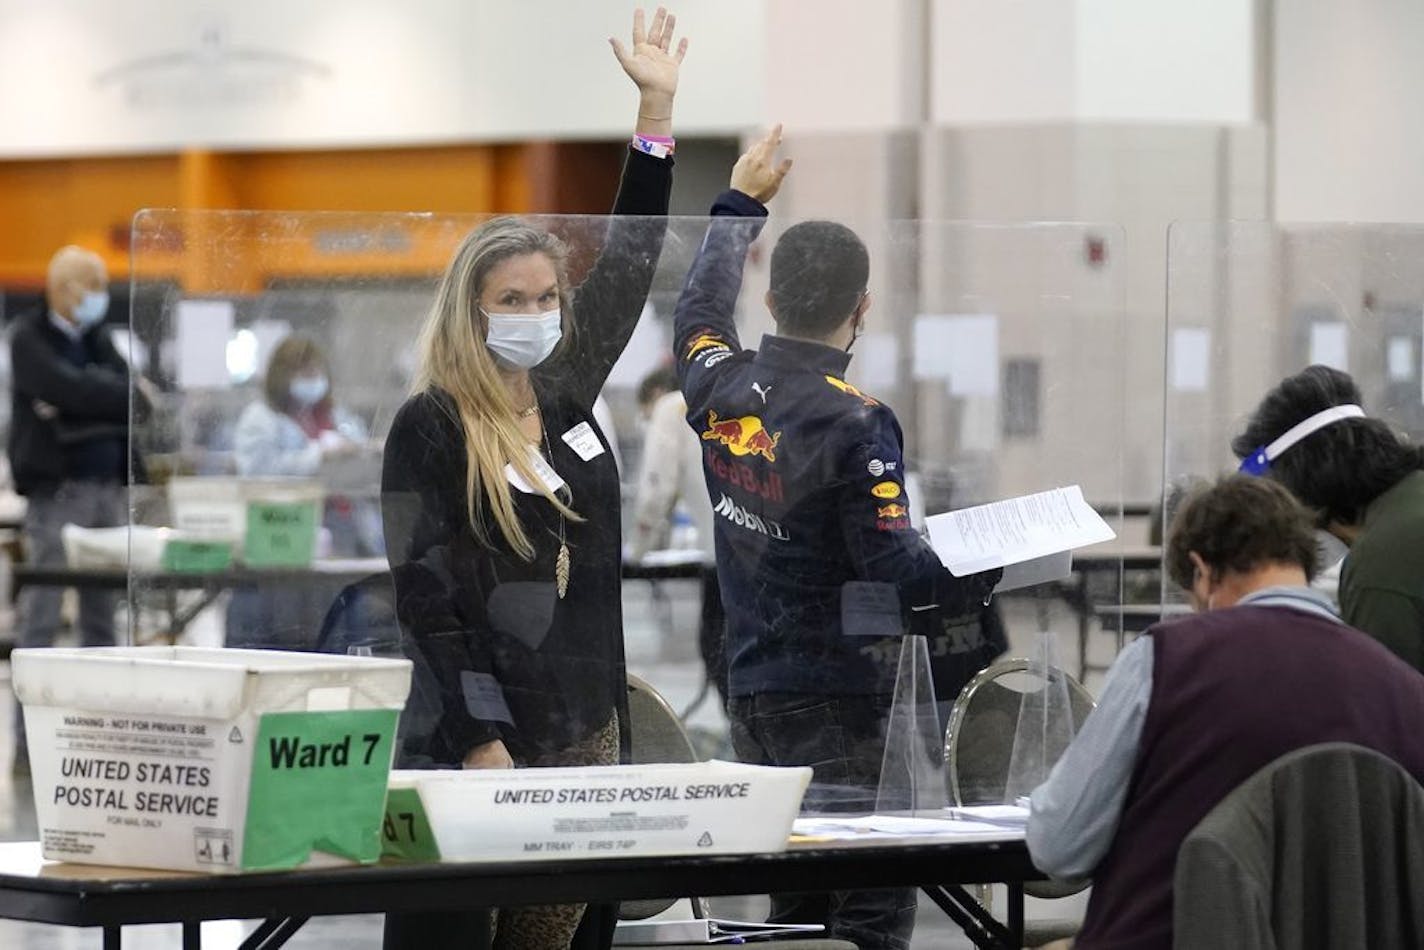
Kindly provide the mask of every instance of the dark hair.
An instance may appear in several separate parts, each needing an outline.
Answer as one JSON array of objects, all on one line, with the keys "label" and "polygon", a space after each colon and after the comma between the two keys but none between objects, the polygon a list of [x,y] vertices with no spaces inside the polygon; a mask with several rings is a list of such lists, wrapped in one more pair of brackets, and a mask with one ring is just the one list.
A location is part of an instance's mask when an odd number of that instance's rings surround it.
[{"label": "dark hair", "polygon": [[1212,571],[1244,573],[1273,562],[1300,566],[1309,580],[1317,573],[1319,555],[1309,512],[1282,485],[1270,480],[1233,473],[1193,492],[1183,503],[1169,527],[1165,558],[1170,579],[1180,586],[1190,590],[1195,570],[1188,553],[1196,552]]},{"label": "dark hair", "polygon": [[670,367],[662,366],[650,372],[639,382],[636,393],[636,399],[639,406],[646,406],[666,393],[678,390],[678,382],[675,370]]},{"label": "dark hair", "polygon": [[779,331],[820,339],[829,336],[852,314],[866,290],[869,276],[869,257],[864,243],[848,227],[829,221],[806,221],[791,227],[779,239],[772,253],[769,285],[773,312]]},{"label": "dark hair", "polygon": [[290,387],[293,379],[303,370],[314,366],[320,368],[323,374],[330,376],[326,360],[318,344],[309,337],[298,334],[293,334],[283,339],[274,349],[269,358],[263,381],[263,392],[268,405],[280,412],[288,412],[292,405]]},{"label": "dark hair", "polygon": [[[1303,439],[1272,462],[1268,474],[1291,490],[1306,505],[1313,509],[1319,526],[1335,522],[1351,526],[1362,522],[1365,507],[1411,472],[1424,467],[1424,452],[1400,438],[1383,420],[1363,416],[1335,422]],[[1360,390],[1349,374],[1321,365],[1314,365],[1283,380],[1266,395],[1249,420],[1246,429],[1231,442],[1236,457],[1243,458],[1271,442],[1308,417],[1333,406],[1363,403]]]}]

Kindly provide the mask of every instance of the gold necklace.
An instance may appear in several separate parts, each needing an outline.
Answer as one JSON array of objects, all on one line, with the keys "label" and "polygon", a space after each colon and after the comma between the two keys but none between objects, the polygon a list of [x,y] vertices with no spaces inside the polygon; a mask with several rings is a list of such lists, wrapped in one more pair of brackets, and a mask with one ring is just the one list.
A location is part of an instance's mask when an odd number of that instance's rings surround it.
[{"label": "gold necklace", "polygon": [[529,418],[539,413],[539,407],[536,401],[536,403],[522,410],[518,410],[518,417],[521,419]]},{"label": "gold necklace", "polygon": [[[561,600],[565,598],[568,588],[571,575],[571,553],[566,541],[566,518],[560,509],[559,514],[559,547],[556,558],[555,568],[556,596]],[[552,467],[552,451],[546,426],[542,432],[547,464]],[[521,414],[527,416],[538,412],[537,400],[535,405]]]}]

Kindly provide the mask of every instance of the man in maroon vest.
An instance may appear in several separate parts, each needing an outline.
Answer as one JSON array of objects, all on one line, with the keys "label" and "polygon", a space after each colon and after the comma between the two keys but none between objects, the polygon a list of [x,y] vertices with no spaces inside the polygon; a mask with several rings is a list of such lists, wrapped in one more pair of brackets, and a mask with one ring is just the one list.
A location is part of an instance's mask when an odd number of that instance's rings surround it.
[{"label": "man in maroon vest", "polygon": [[1344,741],[1376,749],[1424,780],[1424,677],[1373,639],[1341,623],[1331,601],[1306,586],[1317,565],[1311,518],[1287,490],[1271,480],[1233,474],[1189,499],[1174,518],[1165,563],[1172,579],[1189,591],[1198,615],[1155,626],[1123,650],[1108,676],[1098,705],[1045,783],[1033,792],[1027,842],[1036,866],[1056,878],[1093,880],[1094,887],[1077,949],[1170,948],[1172,941],[1172,879],[1178,848],[1189,831],[1238,784],[1281,755],[1309,744]]}]

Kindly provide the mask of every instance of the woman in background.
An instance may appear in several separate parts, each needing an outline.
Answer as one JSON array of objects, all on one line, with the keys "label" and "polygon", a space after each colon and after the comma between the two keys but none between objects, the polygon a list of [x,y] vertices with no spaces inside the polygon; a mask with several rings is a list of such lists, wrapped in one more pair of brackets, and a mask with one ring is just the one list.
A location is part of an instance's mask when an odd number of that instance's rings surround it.
[{"label": "woman in background", "polygon": [[[262,398],[249,404],[240,415],[233,437],[238,476],[320,478],[324,465],[354,455],[367,441],[366,428],[359,418],[339,407],[334,401],[328,363],[318,344],[309,337],[293,334],[280,342],[269,357],[262,385]],[[288,586],[281,589],[241,588],[235,590],[227,610],[227,646],[315,650],[317,632],[338,588],[313,582],[302,587]],[[322,525],[329,536],[328,553],[349,557],[373,557],[383,552],[379,514],[372,502],[339,494],[327,494]]]},{"label": "woman in background", "polygon": [[234,435],[234,446],[239,476],[285,476],[316,477],[324,460],[352,453],[366,438],[365,428],[357,417],[337,407],[332,397],[329,366],[318,344],[309,337],[294,334],[283,339],[271,353],[262,384],[263,399],[249,404],[239,418]]},{"label": "woman in background", "polygon": [[[672,168],[671,112],[686,41],[673,47],[674,18],[660,8],[645,31],[641,10],[635,17],[631,51],[614,41],[614,54],[641,94],[635,135],[598,259],[577,289],[570,285],[563,241],[518,218],[496,218],[480,226],[461,243],[441,283],[421,337],[412,395],[397,413],[385,447],[382,504],[403,639],[431,669],[440,713],[430,734],[404,737],[406,760],[454,768],[617,764],[628,739],[618,720],[627,703],[621,610],[620,480],[611,452],[592,415],[592,404],[634,329],[652,282],[665,232]],[[487,913],[392,915],[387,918],[386,947],[481,946],[492,930],[494,947],[551,950],[572,945],[608,946],[614,915],[601,907],[582,927],[585,905],[501,909],[492,924]]]}]

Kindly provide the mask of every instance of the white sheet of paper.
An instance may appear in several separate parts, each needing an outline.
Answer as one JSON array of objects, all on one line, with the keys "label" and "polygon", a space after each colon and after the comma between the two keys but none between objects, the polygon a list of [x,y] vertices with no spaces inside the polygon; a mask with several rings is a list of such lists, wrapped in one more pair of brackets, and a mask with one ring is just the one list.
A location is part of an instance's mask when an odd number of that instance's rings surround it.
[{"label": "white sheet of paper", "polygon": [[562,440],[572,448],[583,461],[589,461],[604,453],[604,447],[588,422],[581,422],[566,432],[561,436]]},{"label": "white sheet of paper", "polygon": [[1344,371],[1348,371],[1348,328],[1345,323],[1336,321],[1316,322],[1311,325],[1310,338],[1310,362],[1327,366]]},{"label": "white sheet of paper", "polygon": [[1000,376],[997,316],[981,314],[950,314],[946,315],[921,315],[915,319],[913,330],[914,360],[913,372],[916,379],[945,379],[953,396],[998,396]]},{"label": "white sheet of paper", "polygon": [[180,389],[230,387],[231,379],[227,364],[227,344],[233,333],[235,306],[230,300],[181,300],[175,308],[176,380]]},{"label": "white sheet of paper", "polygon": [[1074,485],[931,516],[927,521],[931,543],[936,553],[953,575],[962,576],[1050,557],[1073,549],[1114,539],[1114,531],[1083,498],[1080,486]]},{"label": "white sheet of paper", "polygon": [[1205,392],[1209,386],[1210,329],[1185,327],[1173,330],[1171,348],[1171,388],[1178,392]]},{"label": "white sheet of paper", "polygon": [[822,837],[840,840],[861,840],[877,838],[903,838],[907,837],[959,835],[1008,840],[1023,836],[1023,829],[1010,827],[1004,824],[945,818],[918,818],[899,816],[875,815],[841,818],[825,815],[798,817],[793,824],[793,834],[810,837]]},{"label": "white sheet of paper", "polygon": [[986,805],[957,806],[946,809],[951,816],[963,820],[1010,824],[1026,824],[1029,817],[1029,808],[1020,805],[998,804],[988,804]]},{"label": "white sheet of paper", "polygon": [[1387,344],[1387,370],[1389,380],[1393,382],[1407,381],[1413,377],[1415,371],[1414,346],[1412,339],[1406,336],[1391,336]]},{"label": "white sheet of paper", "polygon": [[1066,550],[1037,558],[1005,565],[1001,579],[994,589],[995,592],[1004,592],[1032,586],[1050,581],[1066,579],[1072,574],[1072,550]]}]

